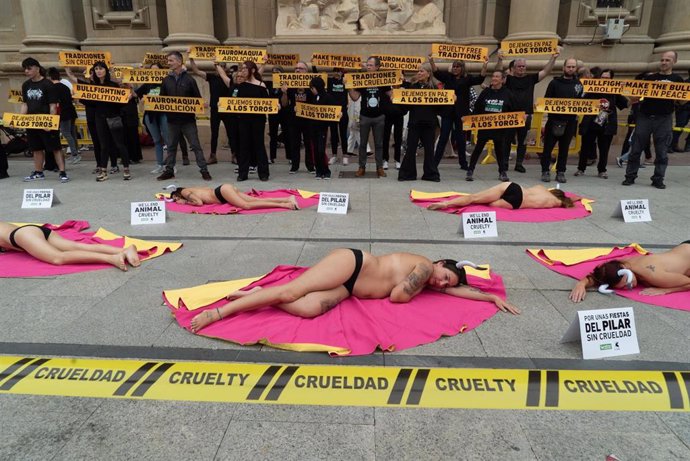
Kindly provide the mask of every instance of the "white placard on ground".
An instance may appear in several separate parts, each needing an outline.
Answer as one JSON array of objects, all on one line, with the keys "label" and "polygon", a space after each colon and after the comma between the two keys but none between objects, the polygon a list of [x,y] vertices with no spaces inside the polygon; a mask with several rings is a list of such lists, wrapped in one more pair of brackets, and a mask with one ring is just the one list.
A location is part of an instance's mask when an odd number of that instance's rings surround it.
[{"label": "white placard on ground", "polygon": [[53,204],[59,204],[60,202],[53,189],[24,189],[22,204],[21,208],[28,208],[32,209],[41,208],[51,208]]},{"label": "white placard on ground", "polygon": [[560,343],[573,342],[580,338],[584,359],[590,359],[635,354],[640,353],[637,337],[634,316],[633,307],[580,311],[569,327]]},{"label": "white placard on ground", "polygon": [[626,223],[635,222],[647,222],[652,221],[650,212],[648,199],[633,199],[629,200],[621,200],[620,207],[616,207],[613,217],[622,217]]},{"label": "white placard on ground", "polygon": [[462,216],[462,227],[461,227],[464,238],[473,238],[496,237],[498,236],[497,224],[495,211],[488,212],[479,212],[463,213]]},{"label": "white placard on ground", "polygon": [[317,212],[320,213],[341,214],[346,215],[349,207],[349,193],[320,192],[319,197],[319,202]]},{"label": "white placard on ground", "polygon": [[131,202],[131,225],[150,224],[162,224],[166,222],[166,209],[165,202],[156,200],[157,201],[135,202]]}]

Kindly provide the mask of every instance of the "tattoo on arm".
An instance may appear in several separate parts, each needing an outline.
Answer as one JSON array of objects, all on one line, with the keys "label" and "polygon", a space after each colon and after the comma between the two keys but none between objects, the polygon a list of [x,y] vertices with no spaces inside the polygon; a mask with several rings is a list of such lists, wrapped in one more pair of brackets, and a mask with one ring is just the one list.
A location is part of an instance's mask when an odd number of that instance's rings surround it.
[{"label": "tattoo on arm", "polygon": [[428,279],[432,269],[424,265],[420,265],[415,268],[408,276],[403,288],[406,294],[411,295],[415,294],[424,284]]},{"label": "tattoo on arm", "polygon": [[324,299],[322,300],[321,301],[321,314],[324,314],[335,307],[340,302],[336,299]]},{"label": "tattoo on arm", "polygon": [[651,272],[655,272],[655,266],[650,264],[651,265],[646,266],[646,268],[648,268]]},{"label": "tattoo on arm", "polygon": [[475,287],[469,287],[469,290],[475,292],[483,294],[485,293],[481,290]]}]

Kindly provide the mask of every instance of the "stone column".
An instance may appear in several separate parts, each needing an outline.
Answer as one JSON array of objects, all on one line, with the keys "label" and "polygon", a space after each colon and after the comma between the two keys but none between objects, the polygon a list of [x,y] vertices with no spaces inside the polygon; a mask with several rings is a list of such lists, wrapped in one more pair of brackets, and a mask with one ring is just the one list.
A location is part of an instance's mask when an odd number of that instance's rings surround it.
[{"label": "stone column", "polygon": [[[664,33],[658,37],[656,41],[658,45],[654,50],[655,53],[660,53],[668,51],[686,52],[690,51],[690,2],[683,0],[667,0],[665,8],[662,30]],[[687,52],[683,54],[687,56]]]},{"label": "stone column", "polygon": [[220,43],[213,33],[214,15],[213,11],[212,0],[166,0],[166,5],[168,28],[169,35],[164,41],[166,46],[165,51],[186,49],[189,45],[196,44],[206,44],[211,45]]},{"label": "stone column", "polygon": [[559,10],[559,1],[555,0],[511,0],[510,9],[510,13],[507,39],[511,40],[553,38],[558,38],[556,31],[558,22]]},{"label": "stone column", "polygon": [[54,53],[64,49],[75,49],[80,44],[76,37],[71,2],[70,0],[21,0],[21,6],[26,35],[22,42],[23,46],[19,53],[28,54]]}]

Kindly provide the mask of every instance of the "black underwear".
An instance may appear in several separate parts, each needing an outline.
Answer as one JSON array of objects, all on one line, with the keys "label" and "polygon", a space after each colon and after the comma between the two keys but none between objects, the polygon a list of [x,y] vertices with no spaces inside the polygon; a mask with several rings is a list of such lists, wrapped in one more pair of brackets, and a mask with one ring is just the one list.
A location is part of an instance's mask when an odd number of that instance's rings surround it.
[{"label": "black underwear", "polygon": [[221,189],[222,185],[214,189],[214,191],[215,195],[220,202],[221,204],[225,204],[229,202],[222,196]]},{"label": "black underwear", "polygon": [[681,244],[690,244],[690,240],[686,240],[686,241],[681,242]]},{"label": "black underwear", "polygon": [[12,246],[19,249],[24,250],[21,246],[16,243],[15,236],[16,232],[23,228],[28,227],[36,227],[40,229],[43,233],[46,240],[47,241],[52,231],[50,229],[40,226],[32,224],[21,226],[14,230],[9,234],[9,240]]},{"label": "black underwear", "polygon": [[522,203],[523,199],[523,192],[521,187],[516,183],[510,183],[500,198],[507,202],[511,205],[513,209],[519,209]]},{"label": "black underwear", "polygon": [[363,254],[361,250],[355,249],[349,249],[353,252],[355,259],[355,267],[351,276],[343,285],[348,291],[350,295],[352,295],[353,289],[362,267],[363,261]]}]

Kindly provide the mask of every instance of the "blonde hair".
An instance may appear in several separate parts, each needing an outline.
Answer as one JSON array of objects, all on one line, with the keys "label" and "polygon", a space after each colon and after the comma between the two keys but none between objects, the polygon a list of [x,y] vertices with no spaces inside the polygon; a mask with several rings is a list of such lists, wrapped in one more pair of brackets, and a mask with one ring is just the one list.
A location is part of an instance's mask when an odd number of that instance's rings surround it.
[{"label": "blonde hair", "polygon": [[[434,77],[432,68],[430,63],[425,62],[420,65],[420,68],[424,69],[429,75],[429,80],[423,85],[427,88],[438,89],[440,82]],[[417,83],[416,75],[412,80],[412,83]]]}]

